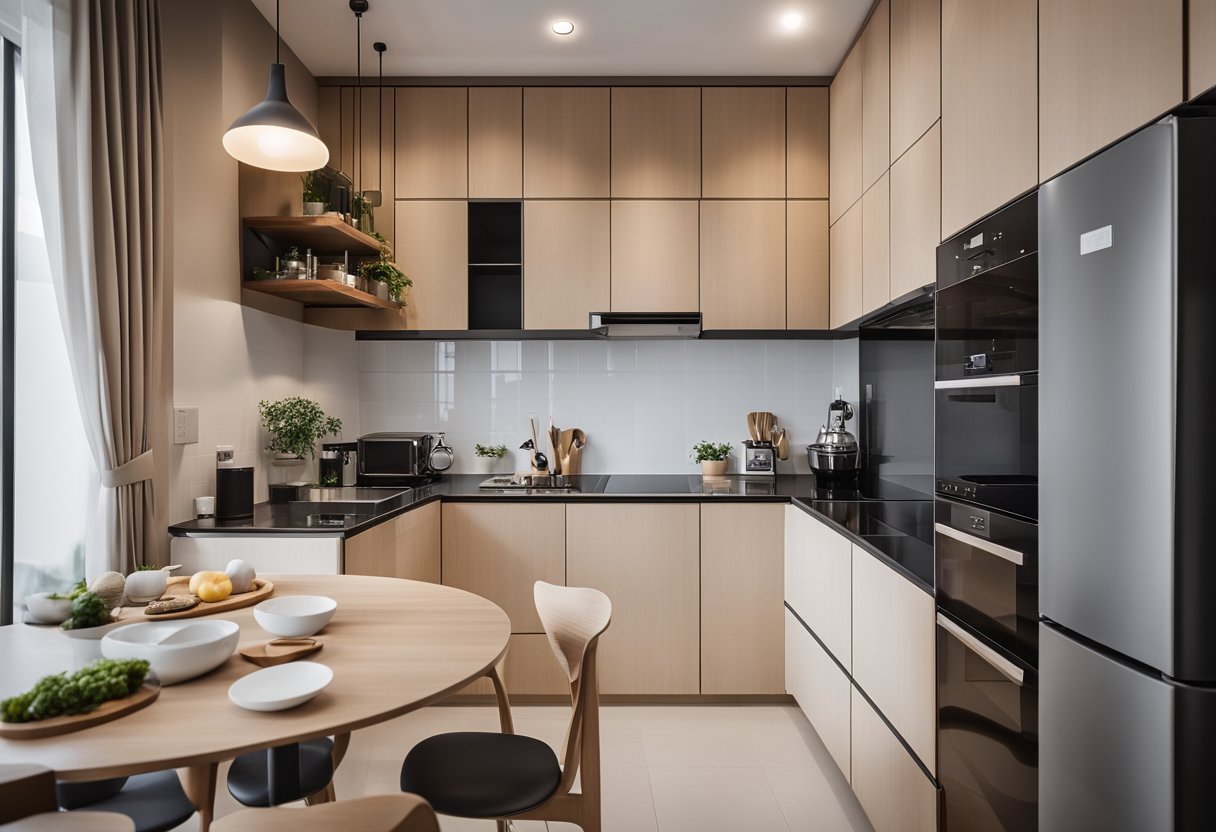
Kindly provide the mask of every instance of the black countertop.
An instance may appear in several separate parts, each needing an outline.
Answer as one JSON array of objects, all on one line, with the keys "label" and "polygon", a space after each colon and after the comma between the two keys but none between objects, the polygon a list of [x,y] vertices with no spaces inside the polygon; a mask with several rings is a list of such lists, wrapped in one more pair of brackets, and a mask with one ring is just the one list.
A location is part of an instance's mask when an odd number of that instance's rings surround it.
[{"label": "black countertop", "polygon": [[326,513],[315,503],[258,504],[249,521],[191,520],[168,527],[172,536],[325,534],[349,538],[409,510],[437,500],[466,501],[584,502],[630,500],[650,502],[712,502],[718,500],[754,502],[789,502],[850,537],[856,544],[875,554],[931,593],[934,579],[932,523],[932,486],[930,477],[893,479],[875,478],[847,485],[821,481],[810,475],[780,475],[773,477],[733,476],[704,480],[698,475],[613,475],[584,475],[570,479],[575,491],[545,493],[480,489],[486,475],[451,475],[429,485],[412,488],[402,504],[377,513]]}]

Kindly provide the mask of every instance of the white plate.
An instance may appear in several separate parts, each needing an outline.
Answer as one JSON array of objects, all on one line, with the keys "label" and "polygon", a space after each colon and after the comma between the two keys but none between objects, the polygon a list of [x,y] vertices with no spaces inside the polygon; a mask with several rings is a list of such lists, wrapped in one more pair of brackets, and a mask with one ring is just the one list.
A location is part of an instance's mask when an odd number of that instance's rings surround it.
[{"label": "white plate", "polygon": [[284,710],[298,706],[312,699],[332,681],[334,674],[330,667],[314,662],[299,661],[257,670],[236,681],[229,688],[229,697],[236,705],[250,710],[266,712]]}]

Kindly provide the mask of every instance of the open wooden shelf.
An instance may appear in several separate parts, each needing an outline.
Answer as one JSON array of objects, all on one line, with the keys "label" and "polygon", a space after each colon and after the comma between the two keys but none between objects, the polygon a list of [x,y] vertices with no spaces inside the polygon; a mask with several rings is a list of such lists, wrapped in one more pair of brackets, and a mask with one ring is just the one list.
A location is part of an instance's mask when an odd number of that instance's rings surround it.
[{"label": "open wooden shelf", "polygon": [[246,281],[241,284],[243,288],[299,302],[311,307],[364,307],[393,310],[400,309],[399,304],[328,279],[268,279],[255,281]]},{"label": "open wooden shelf", "polygon": [[329,216],[281,217],[245,217],[243,223],[245,228],[283,245],[295,245],[302,251],[310,248],[314,254],[338,254],[344,252],[357,256],[377,255],[380,250],[380,242],[373,237],[356,229],[338,218]]}]

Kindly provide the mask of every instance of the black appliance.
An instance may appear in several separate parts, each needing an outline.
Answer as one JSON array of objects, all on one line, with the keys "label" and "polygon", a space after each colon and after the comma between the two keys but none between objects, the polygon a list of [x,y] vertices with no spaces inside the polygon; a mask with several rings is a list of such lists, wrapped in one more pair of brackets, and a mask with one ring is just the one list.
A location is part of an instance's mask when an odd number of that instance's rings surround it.
[{"label": "black appliance", "polygon": [[251,520],[254,513],[254,467],[216,467],[216,493],[215,520],[220,521]]},{"label": "black appliance", "polygon": [[451,466],[453,458],[451,448],[443,442],[442,435],[437,442],[435,435],[427,433],[384,432],[365,435],[358,439],[357,458],[358,469],[357,482],[358,487],[396,487],[413,486],[435,481],[441,473]]}]

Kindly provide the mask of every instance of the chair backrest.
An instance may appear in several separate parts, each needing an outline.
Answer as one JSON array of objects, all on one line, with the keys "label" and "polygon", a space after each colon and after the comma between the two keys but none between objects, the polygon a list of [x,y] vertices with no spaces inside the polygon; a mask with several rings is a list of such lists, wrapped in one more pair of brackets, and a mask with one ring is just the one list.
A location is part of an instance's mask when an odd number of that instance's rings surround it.
[{"label": "chair backrest", "polygon": [[56,799],[54,772],[48,768],[33,764],[18,763],[0,765],[0,824],[8,824],[33,815],[59,811]]},{"label": "chair backrest", "polygon": [[441,832],[435,813],[425,800],[414,794],[380,795],[317,805],[305,809],[277,808],[263,808],[243,810],[217,820],[211,827],[214,832],[279,832],[288,827],[299,832],[319,832],[337,829],[357,830],[361,832]]},{"label": "chair backrest", "polygon": [[555,656],[571,685],[572,711],[571,721],[566,734],[562,778],[558,792],[568,792],[572,785],[585,755],[598,757],[598,688],[595,658],[599,638],[611,623],[612,603],[605,594],[595,589],[558,586],[539,581],[534,584],[534,599],[536,608]]}]

